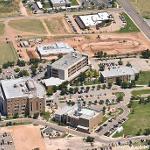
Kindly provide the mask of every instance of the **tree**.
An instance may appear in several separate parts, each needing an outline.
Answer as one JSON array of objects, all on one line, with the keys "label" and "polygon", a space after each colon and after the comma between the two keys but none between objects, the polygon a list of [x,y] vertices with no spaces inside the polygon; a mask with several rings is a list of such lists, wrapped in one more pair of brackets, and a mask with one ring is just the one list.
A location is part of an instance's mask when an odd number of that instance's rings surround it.
[{"label": "tree", "polygon": [[150,57],[150,50],[148,49],[142,52],[141,53],[141,57],[145,59],[149,59]]},{"label": "tree", "polygon": [[106,89],[106,84],[103,84],[102,87],[102,89]]},{"label": "tree", "polygon": [[14,70],[17,74],[20,70],[20,68],[15,68]]},{"label": "tree", "polygon": [[94,139],[96,138],[89,136],[88,135],[85,141],[88,142],[94,142]]},{"label": "tree", "polygon": [[103,114],[104,116],[106,112],[106,107],[104,106],[102,110]]},{"label": "tree", "polygon": [[118,77],[117,79],[116,77],[116,85],[117,85],[121,86],[122,82],[122,79]]},{"label": "tree", "polygon": [[148,87],[150,87],[150,82],[149,80]]},{"label": "tree", "polygon": [[2,72],[2,68],[0,68],[0,75]]},{"label": "tree", "polygon": [[100,105],[104,104],[104,100],[100,100],[99,103]]},{"label": "tree", "polygon": [[110,90],[112,86],[112,82],[108,82],[108,87]]},{"label": "tree", "polygon": [[104,66],[101,62],[99,65],[99,69],[100,71],[104,71],[105,69],[105,64]]},{"label": "tree", "polygon": [[18,59],[17,64],[20,68],[21,67],[25,66],[25,64],[26,64],[24,60],[22,60]]},{"label": "tree", "polygon": [[126,66],[128,67],[132,67],[131,63],[129,62],[127,62]]},{"label": "tree", "polygon": [[124,81],[124,83],[123,81],[121,87],[124,88],[124,89],[129,87],[129,83]]},{"label": "tree", "polygon": [[20,72],[18,74],[19,77],[28,76],[29,76],[29,74],[27,70],[20,70]]},{"label": "tree", "polygon": [[118,65],[123,65],[123,61],[121,59],[118,61]]}]

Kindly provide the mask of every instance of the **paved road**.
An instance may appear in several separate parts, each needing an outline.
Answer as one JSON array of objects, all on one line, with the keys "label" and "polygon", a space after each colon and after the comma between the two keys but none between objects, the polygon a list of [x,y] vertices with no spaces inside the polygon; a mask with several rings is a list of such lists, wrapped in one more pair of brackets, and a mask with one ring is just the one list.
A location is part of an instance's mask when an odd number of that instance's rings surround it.
[{"label": "paved road", "polygon": [[137,25],[139,28],[150,41],[150,28],[146,22],[145,22],[143,18],[134,8],[129,1],[130,0],[118,0],[118,1],[122,6],[126,12],[132,19]]}]

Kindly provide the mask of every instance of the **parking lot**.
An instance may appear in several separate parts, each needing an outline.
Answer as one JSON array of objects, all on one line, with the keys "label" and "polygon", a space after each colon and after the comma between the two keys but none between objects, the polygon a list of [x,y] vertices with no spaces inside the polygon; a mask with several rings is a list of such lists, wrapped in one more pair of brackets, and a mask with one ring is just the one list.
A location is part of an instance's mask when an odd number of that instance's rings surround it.
[{"label": "parking lot", "polygon": [[14,145],[13,139],[10,133],[3,132],[5,133],[0,133],[0,150],[15,150],[15,146]]}]

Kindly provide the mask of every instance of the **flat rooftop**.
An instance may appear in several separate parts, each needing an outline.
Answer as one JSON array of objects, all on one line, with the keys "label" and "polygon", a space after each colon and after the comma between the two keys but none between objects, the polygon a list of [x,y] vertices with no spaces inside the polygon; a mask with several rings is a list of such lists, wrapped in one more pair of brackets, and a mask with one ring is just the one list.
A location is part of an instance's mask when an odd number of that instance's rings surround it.
[{"label": "flat rooftop", "polygon": [[66,4],[71,3],[69,0],[50,0],[52,4],[58,4],[61,3],[59,4],[64,3]]},{"label": "flat rooftop", "polygon": [[28,98],[36,97],[43,98],[45,94],[45,90],[43,86],[33,80],[34,79],[28,78],[21,78],[17,79],[3,80],[0,81],[2,82],[0,82],[3,93],[5,95],[6,99],[16,98],[25,97],[30,97]]},{"label": "flat rooftop", "polygon": [[87,57],[86,55],[80,54],[75,52],[71,52],[73,53],[70,53],[66,55],[63,56],[63,57],[51,64],[49,65],[52,66],[54,68],[62,70],[64,70],[79,62],[80,61],[81,61]]},{"label": "flat rooftop", "polygon": [[82,118],[89,119],[93,117],[98,114],[100,113],[98,112],[97,111],[86,108],[81,108],[81,111],[78,111],[78,106],[76,105],[72,106],[66,106],[62,108],[59,108],[55,113],[55,114],[64,115],[62,114],[67,114],[68,116]]},{"label": "flat rooftop", "polygon": [[110,15],[106,12],[102,12],[104,13],[100,13],[89,15],[83,15],[78,17],[82,20],[82,21],[86,27],[90,26],[94,26],[98,24],[102,23],[102,21],[110,19],[109,16]]},{"label": "flat rooftop", "polygon": [[57,86],[58,86],[64,82],[65,81],[58,78],[52,77],[51,77],[47,79],[45,79],[42,81],[45,85],[47,87],[56,85]]},{"label": "flat rooftop", "polygon": [[123,66],[118,66],[120,67],[112,68],[109,70],[101,71],[101,73],[103,76],[104,77],[111,77],[120,76],[127,75],[131,75],[131,76],[139,72],[139,71],[134,68]]},{"label": "flat rooftop", "polygon": [[72,47],[65,43],[61,42],[58,42],[49,44],[43,45],[41,45],[37,46],[37,51],[41,54],[39,55],[43,55],[44,57],[44,55],[57,54],[69,53],[74,51],[74,49]]}]

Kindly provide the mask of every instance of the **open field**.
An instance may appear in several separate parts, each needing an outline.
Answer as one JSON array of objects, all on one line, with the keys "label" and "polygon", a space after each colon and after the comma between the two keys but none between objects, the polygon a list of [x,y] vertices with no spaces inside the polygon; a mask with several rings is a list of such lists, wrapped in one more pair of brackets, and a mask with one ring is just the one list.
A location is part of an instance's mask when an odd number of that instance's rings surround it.
[{"label": "open field", "polygon": [[142,15],[142,16],[146,18],[150,18],[150,1],[148,0],[130,0],[131,2],[135,7]]},{"label": "open field", "polygon": [[5,27],[4,23],[0,22],[0,36],[4,34],[5,28]]},{"label": "open field", "polygon": [[68,32],[66,28],[66,25],[68,24],[66,24],[64,19],[61,17],[56,17],[58,18],[53,17],[53,18],[46,19],[44,20],[49,30],[52,34],[67,34]]},{"label": "open field", "polygon": [[35,148],[39,148],[41,150],[46,150],[46,148],[44,142],[44,141],[41,136],[40,130],[38,126],[28,125],[18,125],[20,126],[7,127],[1,128],[1,131],[8,132],[10,132],[13,138],[15,145],[15,149],[18,150],[31,150]]},{"label": "open field", "polygon": [[19,12],[19,0],[10,0],[4,1],[6,0],[0,0],[0,17],[14,16],[19,14],[18,10]]},{"label": "open field", "polygon": [[41,21],[37,19],[22,19],[18,20],[13,20],[9,22],[9,26],[16,30],[23,31],[23,32],[27,32],[35,34],[45,34],[46,32],[44,27]]},{"label": "open field", "polygon": [[138,28],[130,18],[127,14],[123,13],[123,17],[124,16],[127,23],[124,28],[121,28],[119,32],[124,32],[122,33],[126,32],[124,33],[129,32],[139,32],[140,30]]},{"label": "open field", "polygon": [[149,118],[150,110],[150,104],[145,104],[147,105],[142,104],[138,104],[138,102],[133,102],[132,107],[134,111],[134,113],[131,113],[129,116],[129,118],[125,124],[123,125],[124,129],[123,133],[126,135],[136,135],[137,133],[141,128],[142,132],[141,130],[142,133],[144,129],[149,128],[150,116]]},{"label": "open field", "polygon": [[135,96],[139,96],[147,94],[150,94],[150,89],[145,89],[143,90],[136,90],[132,91],[132,95]]},{"label": "open field", "polygon": [[136,82],[136,84],[144,85],[145,83],[147,85],[150,81],[150,71],[144,71],[139,74],[139,78]]},{"label": "open field", "polygon": [[7,62],[10,61],[17,61],[18,57],[16,52],[12,44],[13,43],[8,43],[0,42],[0,65],[2,65],[2,64]]}]

